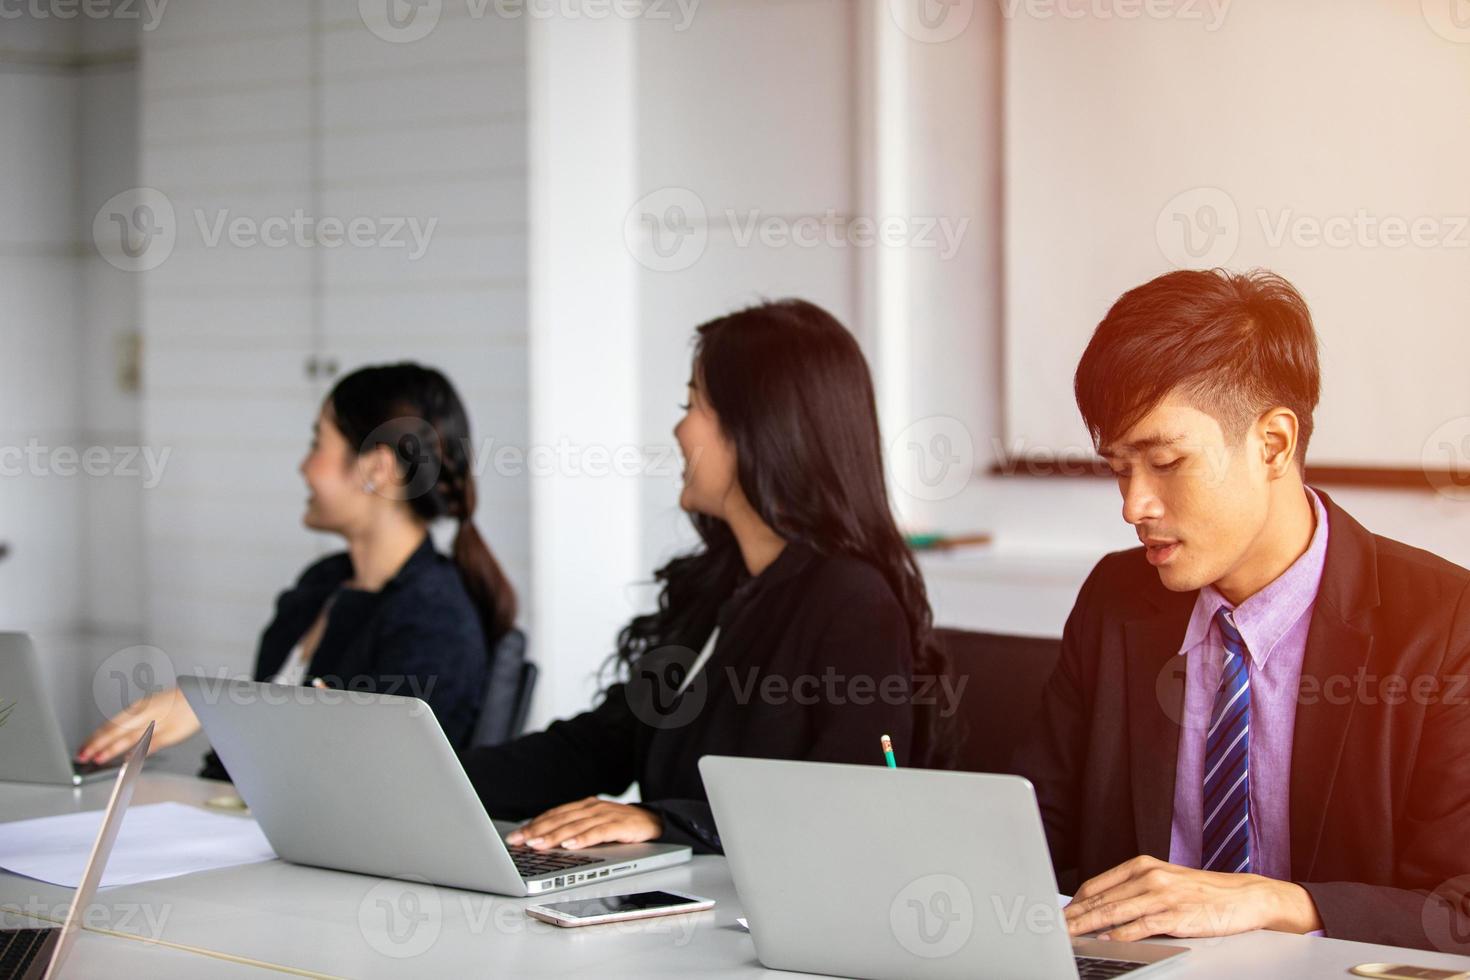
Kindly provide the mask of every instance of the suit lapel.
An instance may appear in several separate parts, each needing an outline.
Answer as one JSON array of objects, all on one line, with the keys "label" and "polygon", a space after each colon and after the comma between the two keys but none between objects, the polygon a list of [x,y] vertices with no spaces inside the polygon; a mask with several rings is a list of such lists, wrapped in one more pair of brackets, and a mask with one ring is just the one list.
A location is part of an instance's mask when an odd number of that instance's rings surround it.
[{"label": "suit lapel", "polygon": [[1157,614],[1125,623],[1126,711],[1138,852],[1167,860],[1169,856],[1179,737],[1185,690],[1185,659],[1178,656],[1197,593],[1169,594],[1160,600],[1162,608]]},{"label": "suit lapel", "polygon": [[1371,534],[1318,490],[1328,514],[1329,537],[1326,561],[1308,633],[1294,727],[1290,784],[1291,866],[1294,879],[1310,880],[1361,681],[1371,655],[1374,637],[1359,623],[1379,603],[1376,570],[1376,548]]}]

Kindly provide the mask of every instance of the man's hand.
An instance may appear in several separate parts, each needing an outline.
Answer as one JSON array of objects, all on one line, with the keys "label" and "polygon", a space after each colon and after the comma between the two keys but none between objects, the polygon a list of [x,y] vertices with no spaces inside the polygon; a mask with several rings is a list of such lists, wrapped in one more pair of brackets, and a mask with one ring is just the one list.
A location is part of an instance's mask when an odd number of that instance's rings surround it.
[{"label": "man's hand", "polygon": [[522,843],[539,850],[553,848],[576,849],[602,843],[637,843],[655,839],[662,834],[662,822],[659,816],[641,807],[606,801],[593,796],[549,810],[507,835],[507,842],[513,845]]},{"label": "man's hand", "polygon": [[1071,936],[1099,932],[1100,938],[1131,942],[1159,935],[1182,937],[1224,936],[1259,929],[1304,933],[1323,928],[1311,896],[1299,885],[1255,875],[1208,872],[1171,864],[1149,856],[1139,856],[1085,882],[1064,912]]}]

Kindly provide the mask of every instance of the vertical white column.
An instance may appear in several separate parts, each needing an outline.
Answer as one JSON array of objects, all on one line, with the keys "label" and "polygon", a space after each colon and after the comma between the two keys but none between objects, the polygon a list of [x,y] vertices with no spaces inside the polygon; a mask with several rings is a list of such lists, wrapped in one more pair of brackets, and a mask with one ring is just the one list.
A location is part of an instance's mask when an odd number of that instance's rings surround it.
[{"label": "vertical white column", "polygon": [[648,571],[637,567],[639,551],[638,481],[586,478],[560,462],[563,447],[578,452],[594,445],[612,450],[638,444],[638,316],[636,267],[623,244],[623,218],[636,196],[636,41],[634,24],[626,19],[544,18],[528,22],[529,204],[529,344],[530,438],[533,451],[559,462],[531,477],[531,584],[527,619],[531,653],[543,671],[530,722],[533,728],[588,707],[594,687],[588,679],[613,647],[615,635],[631,614],[626,587]]},{"label": "vertical white column", "polygon": [[912,233],[910,246],[874,248],[866,270],[865,305],[872,320],[878,399],[895,507],[902,522],[913,528],[978,531],[974,504],[978,471],[989,462],[992,435],[999,429],[1000,207],[999,180],[1000,16],[991,4],[953,5],[938,26],[918,18],[917,8],[886,0],[868,3],[860,36],[866,102],[864,144],[872,162],[864,179],[867,206],[875,219],[901,218]]},{"label": "vertical white column", "polygon": [[[894,22],[888,0],[864,0],[857,30],[860,86],[858,153],[867,163],[861,174],[862,211],[875,220],[908,214],[909,186],[909,41]],[[887,445],[910,424],[912,372],[909,329],[909,257],[904,249],[880,245],[867,251],[863,261],[862,304],[867,321],[881,428]],[[902,522],[916,522],[915,499],[895,487],[893,502]],[[894,467],[905,465],[902,459],[889,458],[889,468],[897,485],[904,483]]]}]

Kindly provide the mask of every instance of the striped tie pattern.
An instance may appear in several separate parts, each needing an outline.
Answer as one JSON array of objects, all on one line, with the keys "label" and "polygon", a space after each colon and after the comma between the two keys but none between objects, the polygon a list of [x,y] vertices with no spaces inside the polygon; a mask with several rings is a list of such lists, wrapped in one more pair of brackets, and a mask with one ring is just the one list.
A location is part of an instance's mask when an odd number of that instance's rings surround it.
[{"label": "striped tie pattern", "polygon": [[1205,773],[1203,783],[1203,826],[1202,869],[1230,873],[1250,872],[1249,741],[1250,713],[1249,660],[1243,638],[1234,623],[1229,610],[1222,607],[1214,618],[1224,640],[1225,661],[1206,740]]}]

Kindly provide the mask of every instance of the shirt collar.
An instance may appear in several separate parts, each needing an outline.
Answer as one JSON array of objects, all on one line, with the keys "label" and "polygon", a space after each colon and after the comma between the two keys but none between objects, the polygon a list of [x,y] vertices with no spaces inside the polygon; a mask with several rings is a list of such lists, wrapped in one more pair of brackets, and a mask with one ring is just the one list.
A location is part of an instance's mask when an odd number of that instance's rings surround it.
[{"label": "shirt collar", "polygon": [[[1280,576],[1234,609],[1233,618],[1256,665],[1263,668],[1271,652],[1313,606],[1324,570],[1329,529],[1326,510],[1317,494],[1309,487],[1305,489],[1316,516],[1316,526],[1307,550]],[[1217,610],[1230,604],[1211,584],[1199,592],[1180,652],[1185,654],[1206,641]]]}]

